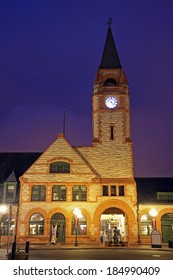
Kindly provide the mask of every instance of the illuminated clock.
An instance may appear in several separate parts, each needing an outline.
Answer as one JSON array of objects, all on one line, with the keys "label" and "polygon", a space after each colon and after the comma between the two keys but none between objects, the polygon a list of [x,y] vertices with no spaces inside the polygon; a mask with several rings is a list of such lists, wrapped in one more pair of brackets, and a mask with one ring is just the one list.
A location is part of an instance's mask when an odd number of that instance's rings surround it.
[{"label": "illuminated clock", "polygon": [[105,101],[105,105],[109,108],[115,108],[117,106],[118,102],[116,97],[114,96],[110,96],[106,98]]}]

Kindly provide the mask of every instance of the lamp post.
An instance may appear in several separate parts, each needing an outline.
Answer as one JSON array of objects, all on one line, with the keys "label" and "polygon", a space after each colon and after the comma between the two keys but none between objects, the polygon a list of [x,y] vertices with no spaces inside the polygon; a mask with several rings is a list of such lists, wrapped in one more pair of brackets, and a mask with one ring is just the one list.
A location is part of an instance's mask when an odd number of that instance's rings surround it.
[{"label": "lamp post", "polygon": [[0,215],[1,213],[0,222],[0,249],[1,247],[1,243],[2,229],[2,224],[1,226],[2,220],[2,215],[6,212],[7,208],[6,205],[1,205],[0,208]]},{"label": "lamp post", "polygon": [[74,214],[74,221],[75,235],[75,246],[78,246],[77,233],[78,235],[78,219],[82,217],[82,215],[80,209],[76,208],[75,208],[73,212]]},{"label": "lamp post", "polygon": [[10,233],[11,220],[12,214],[12,205],[9,205],[9,209],[8,220],[7,235],[8,233],[7,240],[7,257],[8,259],[9,249],[9,245],[10,239],[9,241]]},{"label": "lamp post", "polygon": [[158,213],[157,212],[153,207],[149,212],[149,213],[152,218],[152,229],[155,230],[156,230],[156,218],[154,217],[156,217]]},{"label": "lamp post", "polygon": [[137,218],[138,232],[138,244],[142,243],[141,242],[140,235],[140,222],[139,209],[139,203],[137,203]]}]

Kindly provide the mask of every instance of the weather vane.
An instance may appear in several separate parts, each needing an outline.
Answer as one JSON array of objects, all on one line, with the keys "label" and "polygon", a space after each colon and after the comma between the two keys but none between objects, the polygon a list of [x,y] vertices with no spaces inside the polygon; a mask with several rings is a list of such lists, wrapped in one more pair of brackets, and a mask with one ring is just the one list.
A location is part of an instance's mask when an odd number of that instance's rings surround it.
[{"label": "weather vane", "polygon": [[107,23],[110,28],[112,24],[112,19],[109,14],[109,18]]}]

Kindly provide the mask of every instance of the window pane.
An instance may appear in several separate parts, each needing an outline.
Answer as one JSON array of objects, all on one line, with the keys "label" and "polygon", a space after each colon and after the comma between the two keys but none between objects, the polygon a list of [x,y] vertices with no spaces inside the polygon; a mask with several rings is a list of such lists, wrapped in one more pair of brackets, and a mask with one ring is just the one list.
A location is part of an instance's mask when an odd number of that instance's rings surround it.
[{"label": "window pane", "polygon": [[73,201],[77,201],[75,200],[82,201],[86,201],[87,199],[87,190],[86,186],[73,186],[72,193],[72,197]]},{"label": "window pane", "polygon": [[150,236],[152,231],[152,225],[151,216],[148,214],[144,214],[141,218],[141,234],[146,236]]},{"label": "window pane", "polygon": [[34,235],[43,235],[44,233],[44,219],[43,215],[39,213],[36,213],[32,215],[30,219],[29,230],[29,234]]},{"label": "window pane", "polygon": [[62,200],[60,201],[64,200],[65,202],[66,198],[66,187],[64,186],[53,186],[52,195],[52,200]]},{"label": "window pane", "polygon": [[7,189],[6,198],[8,201],[12,201],[14,199],[15,195],[15,186],[13,185],[7,185]]},{"label": "window pane", "polygon": [[122,185],[123,186],[119,186],[119,196],[124,196],[124,186]]},{"label": "window pane", "polygon": [[50,164],[50,173],[70,173],[70,164],[67,162],[54,162]]},{"label": "window pane", "polygon": [[111,196],[116,196],[116,186],[111,186]]},{"label": "window pane", "polygon": [[44,186],[33,186],[32,189],[32,201],[45,201],[46,199],[46,187]]},{"label": "window pane", "polygon": [[108,196],[108,186],[103,186],[103,196]]},{"label": "window pane", "polygon": [[9,226],[9,235],[14,235],[15,228],[14,224],[15,220],[13,216],[11,216],[11,219],[10,226],[8,224],[9,216],[9,214],[5,214],[1,217],[0,221],[1,221],[0,225],[1,235],[8,235],[8,226]]},{"label": "window pane", "polygon": [[[82,214],[81,218],[78,218],[77,229],[77,234],[80,235],[86,235],[87,233],[87,222],[86,217]],[[76,230],[74,220],[75,220],[75,216],[73,216],[72,221],[72,234],[74,235],[76,234]]]}]

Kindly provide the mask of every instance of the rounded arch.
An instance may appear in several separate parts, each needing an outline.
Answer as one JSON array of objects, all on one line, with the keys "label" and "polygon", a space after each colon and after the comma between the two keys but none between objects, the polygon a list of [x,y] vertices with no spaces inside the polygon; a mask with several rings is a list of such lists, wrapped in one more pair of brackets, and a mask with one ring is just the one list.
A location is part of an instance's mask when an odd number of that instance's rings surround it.
[{"label": "rounded arch", "polygon": [[51,219],[54,214],[59,213],[63,214],[65,216],[66,220],[68,215],[67,211],[62,208],[58,207],[52,209],[48,212],[47,217],[49,219]]},{"label": "rounded arch", "polygon": [[24,218],[26,221],[29,221],[31,216],[35,213],[39,213],[43,215],[45,220],[45,217],[46,219],[47,214],[45,210],[41,208],[31,208],[33,209],[29,210]]},{"label": "rounded arch", "polygon": [[45,219],[43,215],[39,212],[37,212],[33,213],[30,217],[29,224],[29,235],[44,235],[44,225]]},{"label": "rounded arch", "polygon": [[95,233],[98,237],[100,235],[101,215],[107,210],[105,209],[113,208],[120,209],[120,211],[122,215],[122,211],[125,215],[125,221],[124,219],[125,224],[125,228],[126,228],[123,239],[126,241],[132,242],[136,241],[136,235],[135,233],[137,229],[137,222],[135,218],[135,214],[128,204],[120,200],[116,199],[110,199],[112,200],[107,200],[101,203],[97,208],[94,214],[93,219],[93,220],[95,224]]},{"label": "rounded arch", "polygon": [[49,235],[52,243],[63,243],[65,242],[66,230],[66,218],[64,214],[60,211],[61,212],[57,211],[56,212],[52,214],[50,221],[50,231]]},{"label": "rounded arch", "polygon": [[112,78],[109,78],[105,80],[104,85],[105,86],[116,86],[117,84],[116,80]]},{"label": "rounded arch", "polygon": [[[87,223],[87,235],[89,235],[89,232],[91,224],[91,217],[89,213],[86,209],[82,208],[80,208],[81,213],[86,217]],[[74,214],[73,211],[70,211],[68,215],[68,222],[69,220],[68,225],[68,229],[67,229],[69,234],[71,234],[71,228],[72,230],[71,224],[72,224],[71,222],[73,218]]]},{"label": "rounded arch", "polygon": [[[28,235],[29,231],[29,225],[31,216],[35,213],[39,213],[43,215],[44,219],[45,222],[47,214],[46,211],[44,209],[40,208],[36,207],[38,208],[33,208],[27,212],[26,216],[21,218],[24,220],[25,220],[26,235]],[[46,235],[46,228],[44,231],[44,235]]]},{"label": "rounded arch", "polygon": [[113,199],[101,203],[96,210],[94,214],[93,220],[97,222],[99,222],[101,214],[109,208],[118,208],[124,212],[127,216],[128,220],[131,221],[135,220],[135,216],[132,210],[127,203],[124,202],[117,199]]},{"label": "rounded arch", "polygon": [[173,213],[173,207],[168,207],[170,208],[165,208],[160,211],[159,212],[157,216],[160,221],[161,221],[163,215],[164,215],[168,213]]}]

